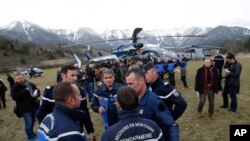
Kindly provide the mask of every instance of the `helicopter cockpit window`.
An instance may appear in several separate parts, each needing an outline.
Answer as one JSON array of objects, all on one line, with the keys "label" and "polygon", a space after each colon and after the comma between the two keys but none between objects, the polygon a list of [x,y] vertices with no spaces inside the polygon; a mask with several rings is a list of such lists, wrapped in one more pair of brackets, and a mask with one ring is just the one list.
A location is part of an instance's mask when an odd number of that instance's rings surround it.
[{"label": "helicopter cockpit window", "polygon": [[194,53],[195,51],[195,49],[189,49],[191,50],[187,50],[186,53]]}]

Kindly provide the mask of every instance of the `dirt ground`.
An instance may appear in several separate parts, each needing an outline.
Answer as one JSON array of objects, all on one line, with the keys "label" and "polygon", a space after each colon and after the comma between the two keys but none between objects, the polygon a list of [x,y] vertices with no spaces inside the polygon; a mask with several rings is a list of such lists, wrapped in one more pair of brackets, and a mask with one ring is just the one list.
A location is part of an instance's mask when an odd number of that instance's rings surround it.
[{"label": "dirt ground", "polygon": [[[0,110],[0,141],[6,141],[10,140],[15,141],[23,141],[27,140],[24,131],[24,122],[22,118],[17,118],[13,112],[13,108],[14,102],[11,98],[9,92],[7,92],[6,97],[7,108],[1,109]],[[38,126],[36,124],[35,128],[36,130]]]}]

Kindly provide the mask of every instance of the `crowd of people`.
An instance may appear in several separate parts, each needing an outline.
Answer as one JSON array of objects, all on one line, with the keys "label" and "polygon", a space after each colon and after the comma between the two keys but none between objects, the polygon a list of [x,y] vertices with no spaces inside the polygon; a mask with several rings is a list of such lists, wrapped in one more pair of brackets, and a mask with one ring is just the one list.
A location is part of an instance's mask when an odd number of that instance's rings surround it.
[{"label": "crowd of people", "polygon": [[[188,105],[182,94],[175,84],[175,68],[180,67],[181,79],[184,89],[189,89],[186,78],[187,72],[188,59],[183,55],[180,60],[175,60],[169,59],[166,63],[159,58],[155,61],[141,62],[137,59],[132,60],[114,61],[106,61],[101,63],[91,64],[87,65],[84,69],[80,69],[76,66],[70,65],[62,66],[56,74],[57,85],[49,85],[44,89],[43,94],[40,94],[40,90],[34,83],[27,81],[22,73],[16,73],[13,78],[8,75],[12,98],[15,102],[15,111],[24,119],[25,131],[28,140],[32,141],[37,139],[42,141],[51,140],[73,140],[78,141],[93,140],[97,140],[92,120],[89,112],[88,103],[93,111],[100,114],[103,126],[105,130],[101,138],[102,141],[121,140],[157,140],[180,141],[179,128],[177,121],[184,113]],[[205,58],[204,65],[197,69],[194,84],[194,90],[199,98],[197,110],[197,118],[203,118],[202,110],[207,97],[209,102],[208,115],[213,121],[215,119],[214,112],[214,95],[222,90],[223,103],[220,108],[226,108],[230,107],[230,112],[237,112],[237,93],[239,93],[240,83],[240,76],[242,68],[241,64],[237,61],[234,54],[228,53],[226,57],[226,63],[224,63],[224,58],[219,54],[213,58]],[[6,107],[5,96],[7,88],[1,80],[0,82],[0,109],[2,102],[4,108]],[[224,70],[226,75],[224,88],[222,88],[221,82],[223,77],[222,70]],[[40,127],[37,132],[33,130],[36,119]],[[229,106],[228,94],[232,100]]]}]

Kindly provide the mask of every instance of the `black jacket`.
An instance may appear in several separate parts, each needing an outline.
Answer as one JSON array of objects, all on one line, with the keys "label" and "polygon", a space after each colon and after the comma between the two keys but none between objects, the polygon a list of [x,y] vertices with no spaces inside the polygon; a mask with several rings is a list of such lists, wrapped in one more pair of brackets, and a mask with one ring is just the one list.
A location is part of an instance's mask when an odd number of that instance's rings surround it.
[{"label": "black jacket", "polygon": [[86,73],[87,77],[87,81],[90,82],[94,82],[95,74],[94,70],[90,67],[87,67],[86,70],[87,75]]},{"label": "black jacket", "polygon": [[214,60],[214,64],[216,68],[222,68],[224,64],[224,60],[223,56],[219,55],[217,55],[216,57],[215,55],[213,62]]},{"label": "black jacket", "polygon": [[0,95],[4,95],[7,90],[7,88],[1,80],[0,81]]},{"label": "black jacket", "polygon": [[238,91],[237,89],[237,93],[239,92],[240,88],[240,77],[242,69],[242,65],[237,61],[236,61],[232,64],[230,64],[226,65],[226,69],[227,67],[228,69],[230,72],[230,73],[226,75],[225,82],[225,84],[229,86],[230,88],[230,86],[237,87]]},{"label": "black jacket", "polygon": [[[207,69],[203,66],[204,67],[199,68],[197,71],[195,79],[195,91],[198,91],[200,93],[204,93],[205,85],[204,87],[205,81],[205,69]],[[211,70],[213,75],[212,76],[213,78],[212,79],[213,83],[212,81],[213,87],[213,92],[216,93],[221,90],[220,86],[221,86],[219,77],[218,72],[218,70],[214,67],[212,67]]]},{"label": "black jacket", "polygon": [[[36,97],[32,97],[30,93],[26,88],[26,85],[16,83],[12,88],[11,91],[12,99],[17,102],[16,103],[17,110],[21,113],[30,112],[34,110],[39,108],[39,104],[37,100],[38,100],[37,98],[40,94]],[[36,85],[30,82],[28,82],[33,91],[37,89]]]},{"label": "black jacket", "polygon": [[7,79],[8,83],[9,81],[10,88],[11,90],[12,86],[14,86],[15,82],[15,80],[13,79],[14,78],[9,75],[7,75],[8,76]]}]

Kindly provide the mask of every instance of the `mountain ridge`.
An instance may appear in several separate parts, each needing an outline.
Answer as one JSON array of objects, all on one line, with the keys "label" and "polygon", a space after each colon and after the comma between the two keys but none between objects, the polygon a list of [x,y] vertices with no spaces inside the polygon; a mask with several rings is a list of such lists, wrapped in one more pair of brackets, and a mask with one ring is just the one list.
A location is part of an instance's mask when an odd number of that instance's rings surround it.
[{"label": "mountain ridge", "polygon": [[[36,24],[26,21],[15,21],[8,25],[0,28],[0,34],[5,36],[25,42],[33,42],[37,44],[44,45],[55,45],[78,44],[91,42],[98,41],[102,41],[116,39],[130,38],[133,31],[127,29],[115,30],[105,30],[100,34],[92,29],[91,28],[83,27],[76,29],[72,30],[62,29],[47,29],[40,26]],[[250,29],[242,27],[236,26],[232,27],[224,26],[218,26],[213,28],[211,27],[200,27],[182,28],[178,28],[166,30],[143,30],[138,36],[142,38],[146,37],[150,37],[152,38],[138,40],[140,42],[154,44],[160,44],[160,46],[169,46],[174,47],[183,46],[192,44],[219,45],[226,41],[235,39],[240,38],[244,38],[244,36],[250,36]],[[98,48],[111,48],[123,44],[129,43],[129,41],[116,41],[118,42],[113,42],[94,44]],[[168,35],[207,35],[203,38],[179,37],[171,37],[165,38],[160,36],[165,36]]]}]

